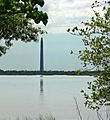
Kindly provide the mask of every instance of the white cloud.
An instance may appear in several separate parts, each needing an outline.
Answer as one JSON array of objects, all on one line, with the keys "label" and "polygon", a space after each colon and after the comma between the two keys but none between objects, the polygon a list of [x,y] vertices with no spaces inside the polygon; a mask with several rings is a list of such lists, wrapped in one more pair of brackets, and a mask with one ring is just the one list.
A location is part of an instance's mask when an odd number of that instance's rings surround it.
[{"label": "white cloud", "polygon": [[45,5],[43,9],[47,12],[49,17],[49,21],[47,26],[46,29],[53,33],[55,32],[55,33],[60,31],[64,32],[64,29],[62,28],[66,28],[68,26],[75,26],[77,25],[82,21],[91,17],[93,13],[92,12],[91,5],[93,2],[93,0],[45,0]]}]

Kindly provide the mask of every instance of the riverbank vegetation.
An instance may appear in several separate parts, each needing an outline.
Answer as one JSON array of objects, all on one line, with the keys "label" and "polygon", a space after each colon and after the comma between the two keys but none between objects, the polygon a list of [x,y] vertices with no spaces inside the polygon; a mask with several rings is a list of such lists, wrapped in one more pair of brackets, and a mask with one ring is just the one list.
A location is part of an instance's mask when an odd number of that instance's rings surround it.
[{"label": "riverbank vegetation", "polygon": [[70,76],[75,75],[87,75],[92,76],[97,74],[99,72],[97,71],[42,71],[44,72],[38,71],[29,71],[23,70],[19,71],[13,70],[8,70],[6,71],[0,70],[0,75],[72,75]]}]

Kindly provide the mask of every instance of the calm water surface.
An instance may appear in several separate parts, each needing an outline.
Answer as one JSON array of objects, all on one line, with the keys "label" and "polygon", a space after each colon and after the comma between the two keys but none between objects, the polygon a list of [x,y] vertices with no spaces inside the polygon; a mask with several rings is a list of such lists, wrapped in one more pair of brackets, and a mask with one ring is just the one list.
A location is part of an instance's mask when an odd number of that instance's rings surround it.
[{"label": "calm water surface", "polygon": [[[80,110],[84,120],[87,120],[89,117],[89,120],[96,120],[96,113],[85,108],[83,103],[84,101],[83,97],[80,92],[82,89],[87,90],[87,81],[91,81],[95,78],[87,76],[43,76],[43,78],[39,76],[0,76],[0,120],[3,119],[9,120],[10,119],[14,119],[15,120],[18,116],[22,118],[26,116],[30,116],[33,118],[38,118],[40,114],[45,115],[51,115],[55,116],[56,120],[79,120],[78,114],[75,103],[74,98],[76,98],[79,105]],[[43,83],[42,82],[43,79]]]}]

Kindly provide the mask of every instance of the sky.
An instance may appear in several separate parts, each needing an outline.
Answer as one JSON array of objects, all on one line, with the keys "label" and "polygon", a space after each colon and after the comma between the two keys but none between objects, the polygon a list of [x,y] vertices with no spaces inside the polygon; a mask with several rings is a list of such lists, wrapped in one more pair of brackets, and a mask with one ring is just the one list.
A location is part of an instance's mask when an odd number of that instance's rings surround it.
[{"label": "sky", "polygon": [[[33,25],[36,27],[40,27],[48,32],[49,33],[39,37],[39,39],[43,36],[44,41],[44,61],[45,67],[44,65],[45,70],[64,70],[68,71],[73,70],[77,70],[82,69],[82,65],[80,60],[78,58],[78,51],[84,49],[84,46],[82,40],[81,42],[81,37],[71,35],[65,31],[69,28],[74,28],[72,27],[77,26],[82,27],[81,22],[89,20],[92,16],[93,12],[91,8],[91,4],[93,3],[93,0],[44,0],[45,2],[45,6],[44,4],[43,8],[38,8],[40,9],[46,12],[47,12],[49,19],[47,26],[45,26],[41,23],[37,25]],[[6,54],[1,57],[0,58],[0,69],[7,70],[39,70],[39,52],[40,40],[38,42],[24,43],[20,41],[14,42],[13,46],[8,50]],[[74,54],[71,55],[69,51],[73,50]]]},{"label": "sky", "polygon": [[93,10],[92,12],[91,6],[94,0],[53,0],[55,1],[51,0],[45,0],[45,4],[42,10],[43,10],[47,12],[49,17],[49,21],[47,27],[45,28],[48,32],[49,33],[65,33],[65,31],[68,27],[72,27],[78,25],[80,25],[81,21],[85,20],[92,17],[90,16],[93,15]]}]

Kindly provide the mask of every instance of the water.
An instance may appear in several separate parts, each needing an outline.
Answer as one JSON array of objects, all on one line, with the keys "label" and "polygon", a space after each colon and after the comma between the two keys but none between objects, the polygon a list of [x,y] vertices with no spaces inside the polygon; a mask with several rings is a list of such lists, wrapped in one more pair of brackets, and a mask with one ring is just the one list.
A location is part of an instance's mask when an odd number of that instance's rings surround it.
[{"label": "water", "polygon": [[87,81],[91,81],[95,78],[88,76],[43,76],[43,79],[39,76],[0,76],[0,120],[3,119],[9,120],[10,119],[14,119],[15,120],[18,116],[21,118],[28,116],[32,117],[33,118],[38,118],[40,114],[44,115],[50,115],[54,116],[57,120],[79,120],[79,116],[77,111],[76,106],[74,99],[74,98],[77,99],[78,105],[84,120],[87,120],[89,117],[89,120],[96,120],[96,113],[92,111],[85,108],[83,103],[84,99],[80,92],[82,89],[87,90]]}]

